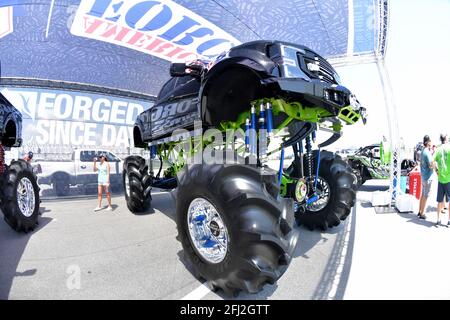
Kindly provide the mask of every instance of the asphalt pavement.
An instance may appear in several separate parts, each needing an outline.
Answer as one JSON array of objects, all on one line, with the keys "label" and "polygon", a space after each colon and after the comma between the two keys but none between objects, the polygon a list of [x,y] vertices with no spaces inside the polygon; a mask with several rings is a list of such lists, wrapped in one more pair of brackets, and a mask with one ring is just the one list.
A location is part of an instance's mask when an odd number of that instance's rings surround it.
[{"label": "asphalt pavement", "polygon": [[[30,234],[17,234],[2,221],[0,225],[0,299],[180,299],[184,298],[201,299],[229,299],[220,292],[213,293],[194,277],[186,266],[181,245],[177,238],[174,201],[168,192],[153,190],[153,209],[146,214],[136,215],[128,211],[123,195],[113,197],[114,211],[92,212],[97,203],[95,197],[87,200],[45,201],[41,204],[42,214],[38,228]],[[301,235],[293,261],[285,274],[275,285],[266,285],[263,291],[256,295],[240,294],[236,299],[327,299],[335,274],[336,265],[348,222],[326,232],[310,231],[300,227]],[[343,293],[337,291],[334,297],[341,297]]]},{"label": "asphalt pavement", "polygon": [[[113,196],[114,211],[92,212],[96,204],[96,198],[61,201],[44,201],[41,205],[42,214],[38,228],[30,234],[16,234],[1,220],[0,225],[0,299],[232,299],[221,292],[213,292],[193,276],[186,265],[181,245],[176,238],[175,203],[170,194],[164,191],[153,190],[153,208],[150,212],[139,215],[132,214],[127,208],[122,195]],[[450,235],[450,230],[435,230],[431,227],[432,221],[417,223],[413,214],[378,214],[366,203],[371,191],[386,187],[369,181],[358,194],[358,202],[349,218],[339,226],[325,232],[311,231],[299,226],[300,238],[291,266],[275,285],[265,285],[263,291],[255,295],[241,294],[234,299],[303,299],[384,298],[383,292],[390,291],[389,298],[405,294],[402,288],[389,288],[393,278],[398,286],[415,280],[419,276],[413,270],[414,279],[404,270],[415,269],[408,262],[416,259],[417,240],[413,241],[416,233],[422,237],[422,258],[428,258],[419,265],[422,269],[444,270],[448,263],[446,257],[438,259],[439,267],[433,264],[437,256],[424,252],[429,241],[436,247],[444,247]],[[437,297],[449,293],[450,283],[445,282],[446,290],[438,286]],[[421,284],[426,283],[425,279],[420,279]]]}]

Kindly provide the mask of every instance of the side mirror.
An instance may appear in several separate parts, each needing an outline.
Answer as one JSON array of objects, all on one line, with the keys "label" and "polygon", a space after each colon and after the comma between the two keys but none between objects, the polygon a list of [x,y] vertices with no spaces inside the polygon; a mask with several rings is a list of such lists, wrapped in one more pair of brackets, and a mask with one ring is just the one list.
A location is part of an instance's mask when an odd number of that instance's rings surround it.
[{"label": "side mirror", "polygon": [[172,63],[170,67],[170,76],[173,77],[181,77],[187,75],[186,68],[186,64],[184,63]]},{"label": "side mirror", "polygon": [[187,65],[184,63],[172,63],[170,67],[170,73],[171,77],[181,77],[187,75],[189,75],[195,77],[200,77],[205,68],[202,64],[194,63]]}]

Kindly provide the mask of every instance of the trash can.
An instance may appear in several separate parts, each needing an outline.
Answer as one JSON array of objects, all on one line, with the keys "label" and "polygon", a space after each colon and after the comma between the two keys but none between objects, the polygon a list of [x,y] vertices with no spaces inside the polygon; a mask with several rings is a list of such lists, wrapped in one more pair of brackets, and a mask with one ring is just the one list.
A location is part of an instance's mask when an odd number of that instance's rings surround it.
[{"label": "trash can", "polygon": [[409,194],[410,194],[414,196],[418,199],[420,199],[421,193],[421,179],[420,172],[417,168],[410,172],[409,177]]}]

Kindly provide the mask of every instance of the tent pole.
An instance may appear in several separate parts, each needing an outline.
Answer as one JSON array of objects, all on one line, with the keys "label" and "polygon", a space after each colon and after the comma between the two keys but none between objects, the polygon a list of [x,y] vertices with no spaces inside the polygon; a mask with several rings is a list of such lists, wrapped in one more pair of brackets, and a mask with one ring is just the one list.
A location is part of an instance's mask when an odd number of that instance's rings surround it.
[{"label": "tent pole", "polygon": [[399,125],[397,113],[397,108],[394,99],[392,87],[388,71],[386,67],[384,59],[380,57],[377,60],[377,65],[380,79],[383,91],[387,116],[389,133],[389,140],[391,153],[392,155],[390,165],[390,181],[389,190],[391,198],[389,206],[390,207],[395,204],[399,190],[400,174],[400,154],[399,145],[400,141],[399,136]]}]

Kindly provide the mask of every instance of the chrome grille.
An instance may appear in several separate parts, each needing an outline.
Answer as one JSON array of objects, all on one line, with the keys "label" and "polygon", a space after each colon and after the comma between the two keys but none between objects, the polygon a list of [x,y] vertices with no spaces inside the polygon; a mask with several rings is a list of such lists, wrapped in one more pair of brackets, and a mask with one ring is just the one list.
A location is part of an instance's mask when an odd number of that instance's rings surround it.
[{"label": "chrome grille", "polygon": [[[305,56],[299,55],[299,59],[303,59],[303,64],[300,60],[300,66],[301,64],[304,70],[311,78],[317,78],[326,82],[336,84],[337,82],[334,76],[335,71],[329,63],[324,59],[316,55],[311,52],[307,52]],[[317,71],[313,71],[309,70],[307,66],[310,63],[320,66]]]}]

